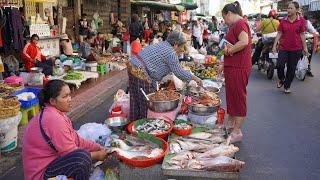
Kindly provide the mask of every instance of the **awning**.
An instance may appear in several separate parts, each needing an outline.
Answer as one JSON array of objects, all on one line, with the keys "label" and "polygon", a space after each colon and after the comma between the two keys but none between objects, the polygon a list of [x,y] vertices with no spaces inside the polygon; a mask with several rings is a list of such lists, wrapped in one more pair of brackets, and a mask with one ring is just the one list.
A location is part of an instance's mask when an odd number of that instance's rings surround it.
[{"label": "awning", "polygon": [[180,5],[184,7],[185,7],[186,10],[194,10],[198,8],[198,5],[195,3],[192,4],[188,3],[180,3],[176,5]]},{"label": "awning", "polygon": [[139,6],[144,7],[156,8],[157,9],[162,10],[177,11],[181,11],[179,12],[185,11],[186,8],[184,6],[172,4],[160,2],[154,1],[131,1],[131,5]]},{"label": "awning", "polygon": [[309,11],[319,11],[320,9],[320,0],[315,0],[311,1],[311,2],[309,6]]},{"label": "awning", "polygon": [[302,6],[310,5],[310,4],[312,0],[297,0],[297,1],[301,7]]},{"label": "awning", "polygon": [[56,0],[26,0],[26,2],[30,2],[41,3],[55,3],[58,1]]}]

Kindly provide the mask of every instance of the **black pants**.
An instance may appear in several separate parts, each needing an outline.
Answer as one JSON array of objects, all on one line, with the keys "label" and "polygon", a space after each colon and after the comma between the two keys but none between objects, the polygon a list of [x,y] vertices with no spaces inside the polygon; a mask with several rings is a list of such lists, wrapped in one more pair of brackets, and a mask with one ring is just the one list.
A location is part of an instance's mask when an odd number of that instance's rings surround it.
[{"label": "black pants", "polygon": [[59,175],[64,175],[75,180],[85,180],[89,179],[91,166],[92,164],[91,156],[89,152],[84,150],[79,149],[58,158],[51,163],[49,165],[46,170],[44,175],[44,179],[55,177]]},{"label": "black pants", "polygon": [[[302,52],[301,50],[295,51],[284,51],[280,50],[278,55],[277,68],[277,72],[279,80],[284,83],[284,87],[285,89],[289,89],[293,80],[295,75],[295,71],[299,60],[301,57]],[[285,76],[285,74],[285,66],[287,66],[287,71]]]},{"label": "black pants", "polygon": [[201,47],[197,39],[197,37],[193,36],[192,37],[193,47],[196,49],[200,49]]},{"label": "black pants", "polygon": [[253,65],[258,62],[259,59],[261,55],[261,53],[263,49],[264,45],[261,39],[259,39],[256,45],[254,53],[252,57],[252,65]]}]

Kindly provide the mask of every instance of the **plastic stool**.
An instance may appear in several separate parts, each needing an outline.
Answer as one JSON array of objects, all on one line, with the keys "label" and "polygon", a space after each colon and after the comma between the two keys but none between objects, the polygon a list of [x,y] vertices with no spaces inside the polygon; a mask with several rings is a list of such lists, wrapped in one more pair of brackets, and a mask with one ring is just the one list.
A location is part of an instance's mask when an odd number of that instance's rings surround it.
[{"label": "plastic stool", "polygon": [[106,64],[98,64],[97,69],[98,73],[103,75],[106,74],[107,74],[107,68]]},{"label": "plastic stool", "polygon": [[21,108],[22,118],[19,125],[24,125],[28,124],[29,118],[29,114],[31,115],[30,118],[30,119],[35,116],[36,116],[36,115],[39,111],[39,105],[38,104],[31,107],[26,109],[22,108]]}]

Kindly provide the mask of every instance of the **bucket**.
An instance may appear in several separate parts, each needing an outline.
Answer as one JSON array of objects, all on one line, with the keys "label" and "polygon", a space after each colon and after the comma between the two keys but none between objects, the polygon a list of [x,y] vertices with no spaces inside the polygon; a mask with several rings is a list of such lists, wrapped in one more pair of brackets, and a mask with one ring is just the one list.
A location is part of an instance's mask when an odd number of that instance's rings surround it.
[{"label": "bucket", "polygon": [[17,126],[13,128],[12,129],[5,133],[0,133],[0,146],[1,152],[8,152],[14,150],[17,146],[18,130],[18,126]]}]

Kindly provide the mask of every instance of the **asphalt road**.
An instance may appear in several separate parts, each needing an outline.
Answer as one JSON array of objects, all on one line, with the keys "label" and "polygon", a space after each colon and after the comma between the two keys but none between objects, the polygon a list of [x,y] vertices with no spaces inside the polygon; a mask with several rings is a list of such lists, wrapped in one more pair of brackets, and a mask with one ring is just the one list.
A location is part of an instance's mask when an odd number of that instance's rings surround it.
[{"label": "asphalt road", "polygon": [[[315,77],[311,78],[307,77],[304,82],[295,79],[292,85],[292,94],[286,95],[281,90],[276,88],[276,74],[274,80],[267,80],[265,74],[258,72],[256,68],[253,69],[248,88],[248,117],[244,125],[244,141],[238,144],[241,151],[237,154],[238,158],[246,162],[246,166],[241,172],[241,179],[288,179],[292,180],[311,179],[320,179],[320,157],[319,153],[320,147],[320,64],[318,60],[320,56],[316,56],[312,65]],[[75,125],[76,130],[82,124],[86,122],[100,122],[106,117],[108,107],[111,105],[112,99],[106,102],[84,116]],[[22,166],[20,165],[13,169],[0,179],[6,180],[19,179],[23,178]],[[149,178],[153,175],[148,174]]]}]

